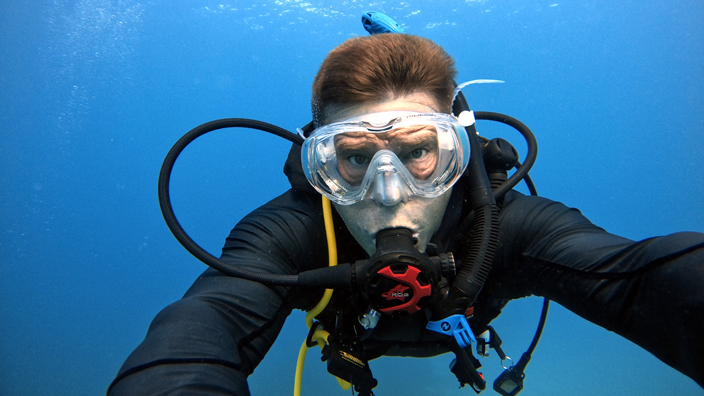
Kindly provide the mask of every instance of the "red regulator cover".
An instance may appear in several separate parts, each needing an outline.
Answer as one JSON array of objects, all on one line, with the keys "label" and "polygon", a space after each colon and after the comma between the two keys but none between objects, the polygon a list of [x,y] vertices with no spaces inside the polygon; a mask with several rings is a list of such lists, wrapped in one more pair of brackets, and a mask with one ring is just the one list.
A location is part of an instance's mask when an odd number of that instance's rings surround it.
[{"label": "red regulator cover", "polygon": [[386,266],[376,272],[380,276],[374,288],[376,296],[372,299],[378,304],[378,311],[389,314],[400,311],[411,314],[421,310],[419,303],[422,298],[431,295],[432,287],[428,282],[423,280],[421,274],[421,270],[413,266],[408,265],[400,268],[396,267]]}]

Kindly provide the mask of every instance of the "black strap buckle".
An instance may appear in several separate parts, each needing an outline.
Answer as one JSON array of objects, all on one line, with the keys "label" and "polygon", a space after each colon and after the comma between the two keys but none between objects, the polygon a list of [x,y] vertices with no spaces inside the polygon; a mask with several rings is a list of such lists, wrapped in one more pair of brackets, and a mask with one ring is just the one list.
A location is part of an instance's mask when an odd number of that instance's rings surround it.
[{"label": "black strap buckle", "polygon": [[349,382],[354,386],[355,391],[359,392],[359,396],[373,396],[372,389],[377,386],[378,382],[374,379],[370,368],[366,360],[362,355],[343,345],[332,334],[328,338],[328,344],[323,348],[321,361],[327,361],[327,368],[329,373],[339,378]]}]

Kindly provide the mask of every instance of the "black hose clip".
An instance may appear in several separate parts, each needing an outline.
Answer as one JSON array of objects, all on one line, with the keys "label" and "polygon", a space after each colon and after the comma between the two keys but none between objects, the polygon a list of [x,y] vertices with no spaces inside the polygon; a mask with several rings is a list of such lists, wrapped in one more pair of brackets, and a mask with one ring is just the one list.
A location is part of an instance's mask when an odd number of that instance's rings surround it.
[{"label": "black hose clip", "polygon": [[451,348],[456,356],[450,364],[450,370],[456,377],[460,383],[460,387],[468,385],[478,394],[486,388],[486,382],[482,374],[477,369],[481,367],[481,363],[471,354],[471,346],[462,347],[453,339]]},{"label": "black hose clip", "polygon": [[306,339],[306,345],[309,349],[310,348],[314,346],[319,344],[316,340],[313,340],[313,336],[316,330],[318,330],[319,326],[320,326],[320,322],[316,321],[310,326],[309,332]]}]

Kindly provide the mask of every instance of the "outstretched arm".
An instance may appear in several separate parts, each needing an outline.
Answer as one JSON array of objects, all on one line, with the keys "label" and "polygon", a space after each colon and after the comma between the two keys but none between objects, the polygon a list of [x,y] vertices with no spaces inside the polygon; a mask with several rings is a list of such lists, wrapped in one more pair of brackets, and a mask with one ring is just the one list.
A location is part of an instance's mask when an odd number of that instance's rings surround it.
[{"label": "outstretched arm", "polygon": [[505,206],[501,216],[501,249],[486,291],[497,297],[514,298],[531,295],[543,296],[555,301],[584,318],[632,341],[652,353],[664,362],[692,378],[704,387],[704,342],[700,339],[704,331],[704,294],[701,289],[704,284],[704,233],[680,233],[636,242],[610,234],[588,221],[579,211],[542,198],[521,196],[510,200]]},{"label": "outstretched arm", "polygon": [[[277,287],[226,276],[210,269],[200,276],[182,299],[170,305],[158,314],[150,326],[146,338],[125,362],[109,391],[109,396],[165,394],[177,391],[197,394],[228,395],[249,395],[246,379],[253,371],[272,345],[292,309],[308,307],[315,302],[316,292],[305,292],[291,287]],[[235,228],[227,239],[221,258],[231,264],[252,271],[271,274],[296,274],[300,271],[326,264],[325,238],[320,209],[314,197],[291,190],[248,215]]]}]

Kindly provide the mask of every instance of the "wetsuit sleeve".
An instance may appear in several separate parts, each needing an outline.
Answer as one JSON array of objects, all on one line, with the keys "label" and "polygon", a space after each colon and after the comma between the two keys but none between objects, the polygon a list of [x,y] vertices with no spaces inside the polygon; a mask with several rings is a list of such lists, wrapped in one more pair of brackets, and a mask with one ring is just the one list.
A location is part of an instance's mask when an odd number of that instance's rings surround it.
[{"label": "wetsuit sleeve", "polygon": [[[127,395],[184,394],[249,395],[246,379],[260,362],[275,340],[286,318],[294,308],[310,308],[319,296],[317,292],[289,287],[269,287],[263,284],[226,276],[209,269],[199,277],[182,299],[172,304],[159,313],[153,321],[144,340],[125,362],[108,392],[110,396]],[[324,231],[321,212],[315,197],[292,190],[249,214],[233,229],[223,249],[221,259],[233,265],[261,273],[276,274],[296,274],[301,271],[327,264]]]},{"label": "wetsuit sleeve", "polygon": [[515,298],[532,295],[543,296],[555,301],[582,317],[622,336],[641,346],[669,365],[687,375],[704,387],[704,343],[701,338],[704,330],[704,233],[679,233],[637,242],[613,235],[594,225],[577,210],[540,197],[517,197],[515,193],[513,199],[507,203],[501,214],[500,248],[495,259],[495,267],[487,283],[487,292],[499,298]]}]

